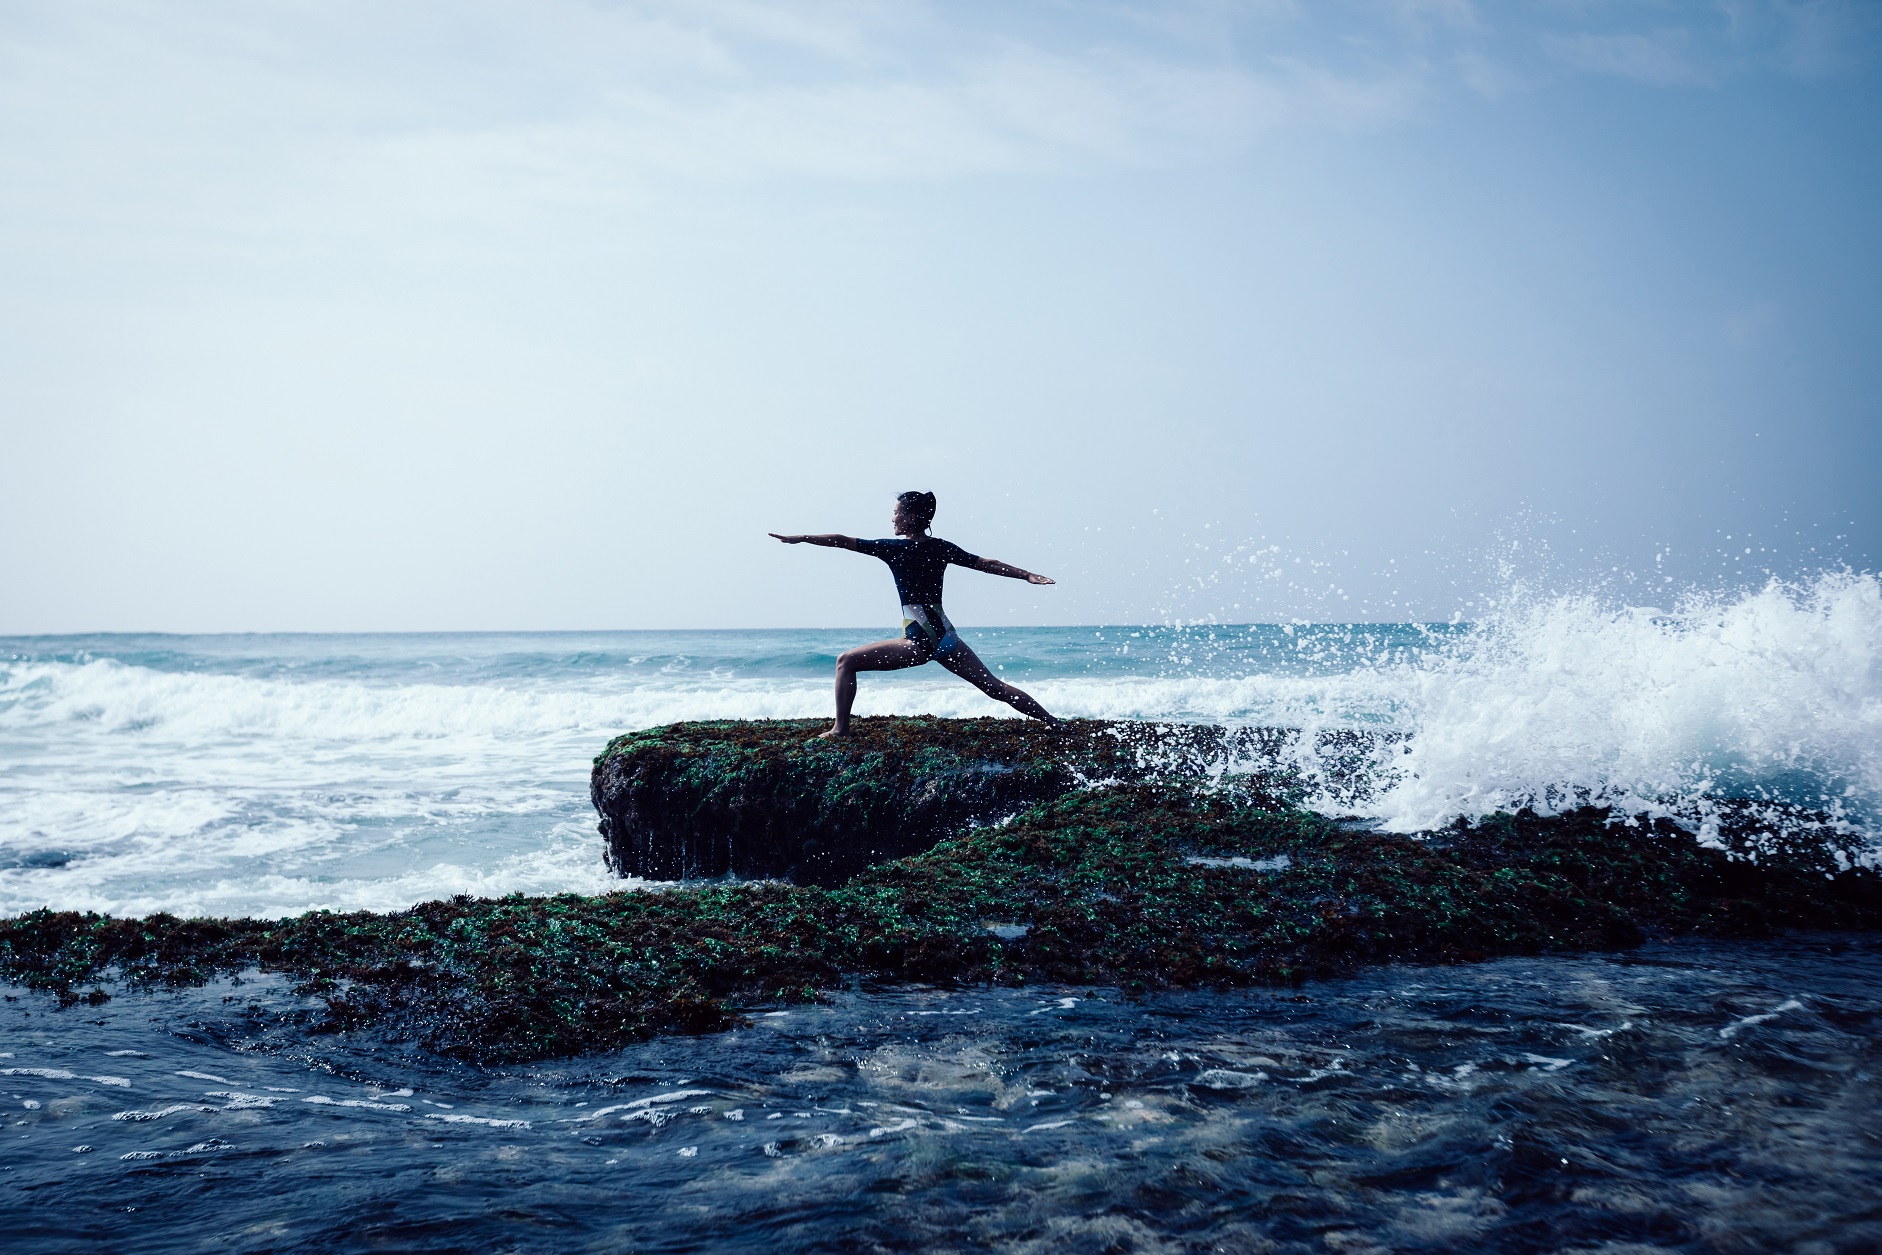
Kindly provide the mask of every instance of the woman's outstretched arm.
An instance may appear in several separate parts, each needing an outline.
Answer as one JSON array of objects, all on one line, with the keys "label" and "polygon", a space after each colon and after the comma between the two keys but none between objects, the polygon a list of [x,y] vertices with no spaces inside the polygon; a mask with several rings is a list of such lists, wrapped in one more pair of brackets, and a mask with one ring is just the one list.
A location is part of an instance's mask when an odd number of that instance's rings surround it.
[{"label": "woman's outstretched arm", "polygon": [[774,533],[767,534],[787,544],[810,543],[814,545],[855,550],[859,547],[857,538],[841,534],[795,534],[789,535]]},{"label": "woman's outstretched arm", "polygon": [[1023,580],[1037,585],[1048,585],[1056,583],[1051,578],[1025,570],[998,560],[982,557],[974,565],[974,569],[987,573]]}]

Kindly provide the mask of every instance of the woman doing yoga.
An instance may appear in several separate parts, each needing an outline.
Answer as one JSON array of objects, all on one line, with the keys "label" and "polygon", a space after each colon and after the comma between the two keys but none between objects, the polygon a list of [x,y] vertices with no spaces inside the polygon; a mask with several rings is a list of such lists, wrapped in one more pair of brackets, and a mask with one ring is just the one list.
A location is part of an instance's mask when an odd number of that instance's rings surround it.
[{"label": "woman doing yoga", "polygon": [[787,544],[807,543],[852,550],[882,559],[891,569],[902,605],[904,636],[846,650],[837,660],[835,687],[835,723],[823,736],[837,738],[847,735],[859,671],[888,671],[916,666],[935,660],[994,699],[1050,724],[1058,721],[1025,692],[997,678],[960,638],[942,608],[942,582],[949,563],[1042,585],[1055,581],[996,560],[974,556],[957,546],[928,534],[937,503],[933,492],[904,492],[898,496],[892,517],[895,539],[867,540],[839,534],[795,535],[768,534]]}]

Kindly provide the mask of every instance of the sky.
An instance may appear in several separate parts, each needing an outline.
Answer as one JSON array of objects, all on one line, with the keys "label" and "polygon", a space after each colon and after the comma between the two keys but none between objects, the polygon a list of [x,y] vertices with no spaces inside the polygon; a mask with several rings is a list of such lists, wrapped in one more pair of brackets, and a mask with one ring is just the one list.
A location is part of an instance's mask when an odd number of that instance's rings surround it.
[{"label": "sky", "polygon": [[1882,14],[1875,3],[1639,0],[1161,0],[1157,3],[603,0],[7,0],[0,21],[0,633],[894,626],[887,573],[859,555],[775,544],[767,530],[885,535],[895,492],[935,490],[937,535],[1061,580],[1050,589],[957,572],[948,604],[962,624],[1450,619],[1513,579],[1594,586],[1648,605],[1691,583],[1756,580],[1882,560]]}]

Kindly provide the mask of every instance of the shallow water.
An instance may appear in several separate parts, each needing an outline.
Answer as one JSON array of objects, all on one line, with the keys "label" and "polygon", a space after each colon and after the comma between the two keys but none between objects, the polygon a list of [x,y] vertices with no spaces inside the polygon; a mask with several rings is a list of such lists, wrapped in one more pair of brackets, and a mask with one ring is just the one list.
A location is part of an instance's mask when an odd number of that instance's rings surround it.
[{"label": "shallow water", "polygon": [[1882,938],[1820,936],[1759,943],[1661,942],[1629,954],[1503,960],[1470,967],[1399,967],[1292,990],[1166,995],[1135,1002],[1090,989],[847,991],[826,1005],[755,1014],[749,1027],[716,1036],[656,1041],[610,1055],[500,1070],[452,1063],[368,1035],[310,1035],[313,1010],[272,978],[70,1008],[15,990],[0,1008],[0,1094],[12,1110],[0,1137],[0,1217],[12,1250],[534,1250],[1695,1251],[1871,1251],[1882,1247]]}]

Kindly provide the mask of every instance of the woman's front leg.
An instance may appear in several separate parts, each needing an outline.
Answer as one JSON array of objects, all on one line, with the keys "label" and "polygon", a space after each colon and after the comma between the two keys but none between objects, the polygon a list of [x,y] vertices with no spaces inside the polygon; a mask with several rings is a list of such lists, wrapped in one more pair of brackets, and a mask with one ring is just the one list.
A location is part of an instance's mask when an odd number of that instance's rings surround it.
[{"label": "woman's front leg", "polygon": [[927,660],[925,653],[914,642],[901,638],[885,640],[847,650],[837,660],[835,682],[835,721],[833,727],[821,736],[832,739],[848,735],[851,709],[857,692],[856,674],[860,671],[888,671],[920,665]]}]

